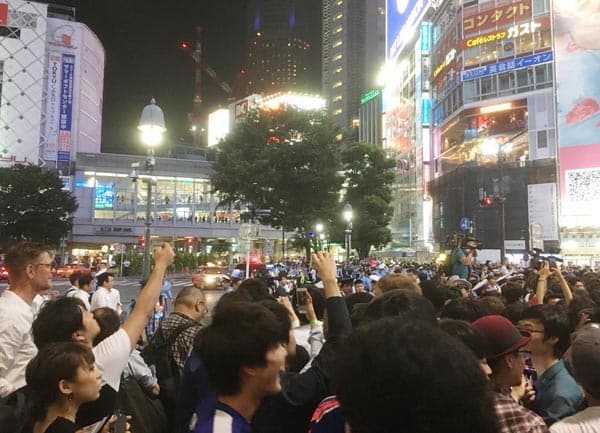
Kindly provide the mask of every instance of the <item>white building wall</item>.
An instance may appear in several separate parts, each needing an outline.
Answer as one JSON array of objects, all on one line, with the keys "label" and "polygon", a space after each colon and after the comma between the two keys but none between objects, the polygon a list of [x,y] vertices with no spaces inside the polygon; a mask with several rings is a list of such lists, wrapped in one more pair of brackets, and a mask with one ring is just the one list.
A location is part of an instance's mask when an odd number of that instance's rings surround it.
[{"label": "white building wall", "polygon": [[3,69],[0,102],[0,166],[12,165],[16,162],[38,164],[40,137],[40,129],[42,118],[42,96],[44,85],[45,51],[46,41],[47,5],[17,0],[8,0],[8,16],[7,27],[13,29],[8,36],[0,37],[0,60],[3,64]]}]

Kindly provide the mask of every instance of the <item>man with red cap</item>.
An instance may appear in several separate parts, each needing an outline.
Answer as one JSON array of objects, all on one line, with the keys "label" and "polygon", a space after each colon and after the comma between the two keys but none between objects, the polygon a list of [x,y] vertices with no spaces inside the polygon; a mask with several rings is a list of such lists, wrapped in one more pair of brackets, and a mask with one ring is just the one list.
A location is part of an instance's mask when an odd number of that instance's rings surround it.
[{"label": "man with red cap", "polygon": [[498,315],[490,315],[481,318],[473,322],[473,326],[481,332],[488,344],[489,354],[487,359],[492,372],[490,378],[495,386],[495,408],[499,421],[501,433],[535,433],[548,432],[548,428],[541,417],[516,402],[511,396],[511,387],[520,386],[523,380],[524,360],[525,353],[521,350],[530,340],[530,335],[522,334],[508,319]]}]

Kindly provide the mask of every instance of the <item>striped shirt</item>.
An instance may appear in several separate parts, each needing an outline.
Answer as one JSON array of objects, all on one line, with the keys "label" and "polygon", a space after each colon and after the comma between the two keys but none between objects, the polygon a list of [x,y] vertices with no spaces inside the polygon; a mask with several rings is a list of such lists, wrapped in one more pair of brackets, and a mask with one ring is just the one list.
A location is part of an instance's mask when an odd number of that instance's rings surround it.
[{"label": "striped shirt", "polygon": [[236,410],[218,400],[215,405],[214,400],[208,398],[201,402],[195,413],[196,422],[192,432],[197,433],[252,433],[252,429],[250,423],[241,415]]}]

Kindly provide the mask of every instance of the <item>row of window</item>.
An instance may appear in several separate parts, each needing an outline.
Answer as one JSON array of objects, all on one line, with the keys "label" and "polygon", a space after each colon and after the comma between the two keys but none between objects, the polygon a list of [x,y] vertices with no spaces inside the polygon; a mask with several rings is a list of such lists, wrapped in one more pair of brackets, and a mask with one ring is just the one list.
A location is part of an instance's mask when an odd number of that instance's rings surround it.
[{"label": "row of window", "polygon": [[443,100],[434,107],[433,114],[434,125],[437,125],[441,123],[449,116],[463,105],[474,102],[547,88],[552,86],[553,78],[553,73],[552,64],[537,65],[537,66],[475,79],[463,82],[462,86],[457,86],[453,91],[449,92]]}]

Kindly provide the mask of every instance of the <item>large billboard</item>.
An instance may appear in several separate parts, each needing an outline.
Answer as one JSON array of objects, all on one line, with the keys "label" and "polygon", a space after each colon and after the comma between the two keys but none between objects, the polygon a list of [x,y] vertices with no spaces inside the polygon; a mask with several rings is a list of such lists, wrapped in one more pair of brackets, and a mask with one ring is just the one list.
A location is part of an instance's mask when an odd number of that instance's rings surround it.
[{"label": "large billboard", "polygon": [[399,55],[408,42],[410,42],[417,34],[419,28],[419,24],[428,10],[431,4],[431,0],[386,0],[386,57],[388,61],[393,60]]},{"label": "large billboard", "polygon": [[559,151],[559,166],[561,201],[561,225],[567,227],[600,226],[597,212],[600,208],[598,200],[600,196],[600,79],[600,40],[597,36],[598,24],[597,18],[600,13],[600,3],[577,0],[556,0],[553,2],[556,70],[557,120]]},{"label": "large billboard", "polygon": [[47,26],[47,50],[48,48],[45,116],[45,139],[42,156],[46,160],[67,163],[71,160],[71,150],[76,148],[77,136],[77,126],[79,75],[78,59],[82,42],[81,31],[78,23],[48,17]]}]

